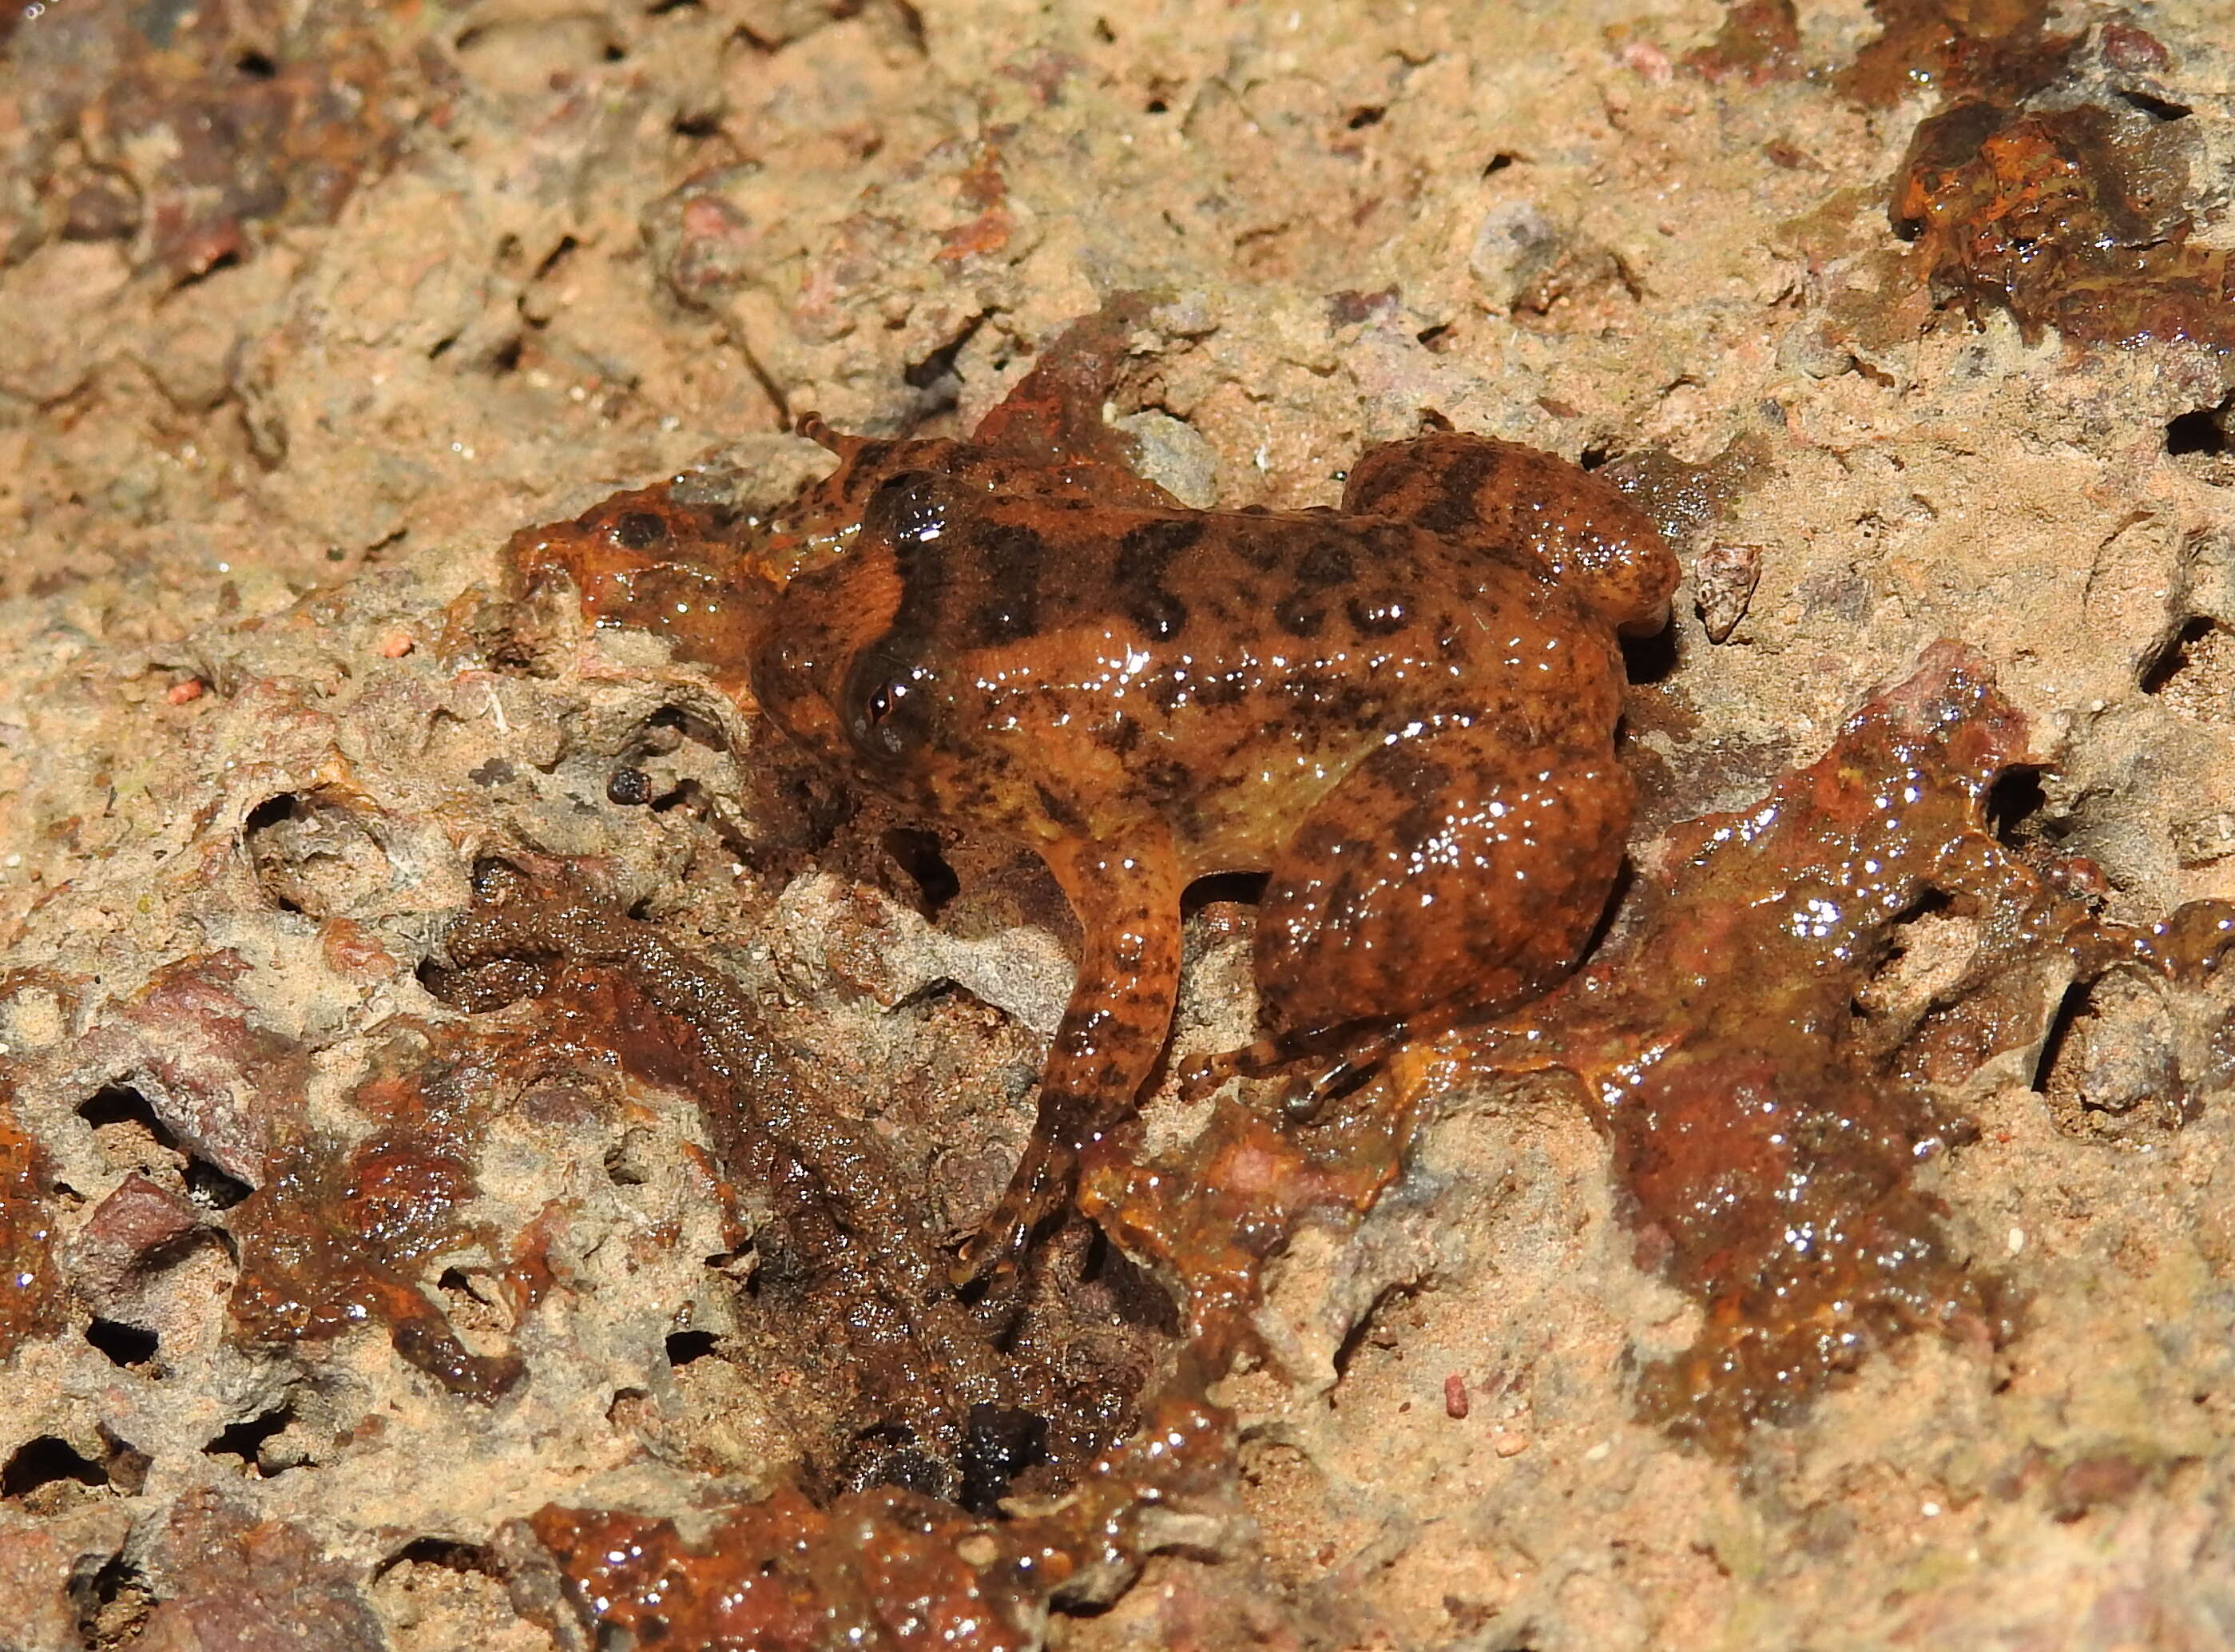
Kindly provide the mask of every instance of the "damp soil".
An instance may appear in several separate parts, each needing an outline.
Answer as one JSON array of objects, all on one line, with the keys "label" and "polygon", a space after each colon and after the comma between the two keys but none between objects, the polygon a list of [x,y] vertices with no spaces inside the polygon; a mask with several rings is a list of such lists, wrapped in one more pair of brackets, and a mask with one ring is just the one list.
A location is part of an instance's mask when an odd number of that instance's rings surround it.
[{"label": "damp soil", "polygon": [[[2235,1039],[2235,743],[2227,195],[2235,67],[2222,8],[1869,3],[1147,10],[721,0],[683,5],[133,8],[49,0],[0,23],[0,1607],[25,1648],[798,1646],[1581,1647],[2208,1643],[2230,1616]],[[1628,646],[1631,862],[1582,970],[1536,1003],[1414,1031],[1331,1080],[1308,1063],[1206,1088],[1196,1060],[1250,1042],[1253,881],[1217,879],[1189,898],[1173,1049],[1018,1272],[960,1286],[953,1261],[1017,1163],[1080,937],[1030,853],[908,815],[814,769],[760,719],[745,666],[769,600],[853,507],[829,455],[890,437],[980,440],[971,487],[1055,462],[1075,489],[1229,509],[1328,505],[1364,449],[1439,423],[1536,445],[1609,476],[1659,520],[1687,573],[1667,634]]]}]

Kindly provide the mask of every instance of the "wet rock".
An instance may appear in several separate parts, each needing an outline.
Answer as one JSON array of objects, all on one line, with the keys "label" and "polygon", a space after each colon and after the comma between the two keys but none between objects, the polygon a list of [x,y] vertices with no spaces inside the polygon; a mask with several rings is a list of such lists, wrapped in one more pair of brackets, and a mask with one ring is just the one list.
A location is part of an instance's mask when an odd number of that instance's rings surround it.
[{"label": "wet rock", "polygon": [[73,1287],[97,1308],[106,1311],[131,1299],[149,1274],[176,1256],[184,1242],[201,1229],[206,1213],[190,1200],[134,1170],[100,1203],[73,1238],[68,1264]]},{"label": "wet rock", "polygon": [[262,1024],[253,1007],[233,988],[249,971],[247,961],[234,953],[219,953],[180,960],[160,972],[133,1001],[121,1007],[90,1042],[84,1055],[107,1070],[106,1078],[128,1084],[147,1098],[157,1117],[187,1148],[233,1177],[252,1183],[263,1178],[272,1142],[297,1109],[308,1073],[308,1052],[287,1036]]},{"label": "wet rock", "polygon": [[[1201,8],[1132,16],[986,5],[591,5],[546,27],[512,10],[102,7],[0,16],[0,918],[4,1260],[32,1282],[0,1312],[14,1429],[0,1455],[0,1590],[16,1634],[56,1644],[263,1644],[298,1599],[321,1643],[531,1649],[594,1638],[599,1535],[631,1535],[704,1605],[774,1572],[859,1627],[900,1606],[855,1564],[892,1559],[1028,1643],[1655,1645],[1707,1640],[2215,1643],[2226,1620],[2226,1103],[2235,1041],[2212,899],[2235,895],[2213,822],[2235,807],[2224,639],[2227,377],[2212,285],[2230,143],[2223,20],[2188,1],[2085,15],[2026,3],[1629,11]],[[1033,416],[1223,506],[1328,504],[1363,444],[1417,431],[1425,409],[1635,482],[1706,574],[1720,546],[1761,549],[1744,616],[1713,646],[1686,602],[1673,643],[1633,654],[1626,753],[1645,801],[1603,954],[1681,1037],[1640,1072],[1701,1080],[1649,1108],[1729,1147],[1641,1169],[1655,1132],[1599,1109],[1561,1072],[1496,1072],[1482,1026],[1420,1038],[1315,1113],[1287,1073],[1200,1097],[1176,1075],[1249,1036],[1247,890],[1209,890],[1191,919],[1175,1070],[1088,1177],[1104,1219],[1052,1233],[984,1396],[931,1374],[929,1314],[895,1282],[982,1215],[1026,1129],[1063,928],[1003,847],[936,836],[786,770],[721,672],[750,551],[740,531],[829,464],[790,419],[938,437],[993,409],[1113,292],[1169,292],[1116,333],[1114,393]],[[2030,732],[1983,801],[1930,792],[1964,864],[2007,879],[1851,928],[1873,961],[1806,951],[1745,824],[1770,803],[1837,847],[1842,724],[1943,636],[1967,641]],[[491,964],[485,1005],[443,1000],[442,934],[492,859],[606,893],[630,937],[712,971],[846,1127],[796,1138],[832,1179],[858,1146],[912,1239],[887,1251],[870,1205],[791,1196],[631,962]],[[2005,1282],[2016,1325],[1873,1313],[1875,1343],[1718,1457],[1639,1422],[1640,1390],[1736,1344],[1711,1398],[1793,1326],[1743,1282],[1811,1279],[1760,1222],[1717,1234],[1686,1188],[1750,1194],[1777,1162],[1930,1243],[1893,1272],[1941,1304]],[[1227,1340],[1232,1423],[1188,1434],[1183,1492],[1135,1464],[1060,1529],[1036,1523],[1161,1401],[1191,1324]],[[1779,1102],[1856,1131],[1780,1147],[1742,1107],[1733,1047],[1775,1057]],[[1661,991],[1703,947],[1808,962],[1689,1007]],[[652,491],[678,555],[663,573],[614,541],[623,499]],[[1062,1590],[1008,1585],[1027,1532],[1080,1566]],[[652,1621],[650,1568],[615,1571],[610,1636]],[[1758,1020],[1823,992],[1819,1057]],[[538,587],[501,554],[522,524],[552,524]],[[436,1379],[517,1360],[493,1404]],[[1735,823],[1711,865],[1681,823]],[[1895,1169],[1912,1118],[1946,1149]],[[1061,1406],[1001,1392],[1031,1368]]]},{"label": "wet rock", "polygon": [[221,1648],[246,1652],[276,1652],[311,1643],[347,1652],[381,1652],[386,1638],[350,1566],[328,1559],[308,1533],[283,1519],[259,1520],[240,1504],[212,1490],[186,1493],[153,1540],[147,1564],[154,1581],[165,1596],[141,1631],[141,1642],[174,1652],[216,1652]]}]

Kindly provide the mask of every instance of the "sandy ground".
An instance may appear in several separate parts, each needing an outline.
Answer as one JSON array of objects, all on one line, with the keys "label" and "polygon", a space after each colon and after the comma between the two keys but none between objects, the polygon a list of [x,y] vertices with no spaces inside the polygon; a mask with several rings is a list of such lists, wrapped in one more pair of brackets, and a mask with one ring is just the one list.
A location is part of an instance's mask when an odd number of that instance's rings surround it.
[{"label": "sandy ground", "polygon": [[[960,891],[928,893],[911,822],[796,789],[747,710],[656,637],[583,628],[562,592],[521,599],[500,554],[511,534],[687,469],[727,500],[772,504],[828,465],[792,419],[880,434],[959,434],[1001,399],[1068,321],[1126,290],[1167,298],[1112,415],[1190,504],[1326,504],[1364,445],[1413,433],[1424,411],[1608,469],[1660,512],[1688,569],[1671,642],[1635,650],[1626,755],[1645,793],[1632,854],[1649,872],[1678,822],[1747,805],[1943,636],[1975,647],[2026,723],[2023,776],[1992,795],[2011,854],[2087,857],[2103,917],[2139,926],[2235,888],[2235,453],[2229,442],[2235,10],[2220,0],[2130,7],[1832,3],[1029,6],[993,0],[507,0],[403,6],[45,0],[0,24],[0,1245],[16,1284],[0,1306],[0,1647],[507,1649],[690,1642],[597,1639],[535,1556],[542,1508],[632,1510],[694,1531],[798,1467],[802,1376],[756,1328],[767,1196],[731,1186],[688,1083],[585,1057],[541,1068],[532,1015],[469,1013],[427,968],[486,856],[580,866],[760,1004],[942,1226],[984,1208],[1019,1146],[1077,937],[1044,875],[1000,845],[941,841]],[[1222,1381],[1239,1456],[1216,1519],[1169,1534],[1114,1602],[1020,1617],[1012,1644],[1216,1647],[2205,1649],[2235,1642],[2235,1042],[2210,993],[2120,972],[2050,977],[2009,1047],[1935,1078],[1954,1149],[1922,1170],[1959,1267],[2011,1288],[2008,1335],[1890,1337],[1813,1403],[1713,1450],[1641,1415],[1641,1373],[1700,1334],[1701,1308],[1657,1275],[1607,1137],[1566,1093],[1443,1063],[1401,1176],[1364,1220],[1305,1224],[1273,1270],[1262,1356]],[[1248,907],[1216,900],[1191,920],[1183,1047],[1246,1036]],[[1116,1308],[1086,1367],[1135,1385],[1169,1333]],[[1917,926],[1895,954],[1917,977],[1994,928],[1992,904]],[[1149,1105],[1152,1142],[1201,1126],[1168,1091]],[[618,766],[652,776],[652,808],[609,783]],[[423,1077],[459,1049],[477,1078]]]}]

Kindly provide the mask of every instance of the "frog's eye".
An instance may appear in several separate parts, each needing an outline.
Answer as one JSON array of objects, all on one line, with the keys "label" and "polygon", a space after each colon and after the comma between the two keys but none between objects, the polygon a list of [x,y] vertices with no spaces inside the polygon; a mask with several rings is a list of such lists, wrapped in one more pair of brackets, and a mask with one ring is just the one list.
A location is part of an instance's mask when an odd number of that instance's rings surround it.
[{"label": "frog's eye", "polygon": [[934,707],[931,675],[921,665],[895,669],[891,660],[875,661],[871,670],[857,670],[849,697],[851,738],[862,754],[878,761],[901,758],[921,745],[927,737]]}]

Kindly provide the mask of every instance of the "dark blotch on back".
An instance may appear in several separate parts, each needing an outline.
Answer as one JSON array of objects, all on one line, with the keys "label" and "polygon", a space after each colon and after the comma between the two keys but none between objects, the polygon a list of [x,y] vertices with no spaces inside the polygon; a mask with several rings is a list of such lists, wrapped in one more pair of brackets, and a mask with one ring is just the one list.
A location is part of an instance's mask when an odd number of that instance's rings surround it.
[{"label": "dark blotch on back", "polygon": [[1034,788],[1038,799],[1047,819],[1066,830],[1077,833],[1085,830],[1085,820],[1070,803],[1049,790],[1045,785],[1036,783]]},{"label": "dark blotch on back", "polygon": [[935,629],[941,544],[935,533],[945,521],[937,479],[925,471],[908,471],[887,479],[872,492],[863,509],[862,540],[883,545],[891,557],[901,589],[892,621],[878,645],[901,655],[920,652],[923,639]]},{"label": "dark blotch on back", "polygon": [[1113,587],[1125,598],[1127,616],[1152,640],[1169,641],[1183,631],[1190,614],[1187,606],[1164,584],[1171,561],[1195,546],[1205,530],[1206,518],[1197,517],[1162,517],[1140,523],[1121,536],[1112,567]]},{"label": "dark blotch on back", "polygon": [[1127,615],[1151,641],[1169,641],[1177,637],[1186,626],[1190,613],[1183,601],[1166,592],[1152,592],[1139,598],[1128,606]]},{"label": "dark blotch on back", "polygon": [[1347,615],[1360,635],[1370,638],[1385,638],[1403,630],[1410,622],[1411,613],[1401,593],[1386,592],[1367,596],[1353,596],[1346,604]]},{"label": "dark blotch on back", "polygon": [[1171,560],[1199,541],[1205,529],[1207,517],[1201,515],[1158,517],[1139,523],[1121,536],[1113,568],[1113,580],[1120,588],[1133,589],[1161,583]]},{"label": "dark blotch on back", "polygon": [[1323,671],[1314,670],[1292,672],[1277,684],[1279,694],[1293,705],[1312,707],[1329,724],[1347,727],[1360,726],[1381,714],[1383,709],[1376,695],[1369,688]]},{"label": "dark blotch on back", "polygon": [[1400,740],[1382,748],[1373,755],[1373,766],[1378,775],[1393,790],[1416,803],[1436,803],[1447,794],[1454,780],[1452,770],[1445,764],[1423,753]]},{"label": "dark blotch on back", "polygon": [[1142,783],[1150,796],[1159,803],[1168,803],[1189,793],[1195,785],[1195,777],[1187,765],[1180,762],[1166,760],[1150,763],[1141,772]]},{"label": "dark blotch on back", "polygon": [[1039,628],[1039,581],[1048,546],[1039,533],[1022,523],[996,522],[982,526],[977,532],[978,559],[986,582],[986,593],[973,614],[972,626],[978,646],[1017,641],[1035,634]]},{"label": "dark blotch on back", "polygon": [[1278,534],[1265,533],[1257,524],[1250,523],[1246,529],[1235,535],[1234,545],[1236,553],[1248,566],[1261,573],[1274,573],[1281,568],[1286,559],[1281,538]]},{"label": "dark blotch on back", "polygon": [[1400,844],[1424,844],[1435,836],[1454,776],[1450,767],[1414,750],[1412,742],[1399,741],[1373,752],[1365,766],[1376,779],[1407,802],[1407,807],[1393,824],[1393,837]]},{"label": "dark blotch on back", "polygon": [[1322,628],[1327,616],[1327,606],[1312,593],[1303,591],[1294,591],[1284,597],[1275,605],[1274,613],[1276,621],[1289,634],[1304,639],[1315,638]]},{"label": "dark blotch on back", "polygon": [[936,542],[936,531],[942,528],[945,521],[937,479],[926,472],[910,471],[899,474],[881,483],[872,493],[864,509],[863,534],[888,541],[900,563],[903,580],[908,579],[910,565],[926,545]]},{"label": "dark blotch on back", "polygon": [[1314,539],[1297,564],[1294,574],[1300,591],[1314,592],[1348,583],[1355,577],[1355,565],[1350,545],[1340,537],[1318,536]]},{"label": "dark blotch on back", "polygon": [[1500,450],[1478,442],[1461,443],[1443,468],[1436,496],[1412,515],[1420,526],[1439,534],[1453,534],[1478,524],[1478,498],[1501,460]]},{"label": "dark blotch on back", "polygon": [[1096,740],[1104,748],[1122,757],[1135,749],[1140,742],[1144,731],[1142,724],[1136,718],[1120,714],[1096,731]]},{"label": "dark blotch on back", "polygon": [[1238,704],[1249,695],[1251,685],[1250,677],[1244,672],[1234,670],[1222,672],[1201,672],[1195,680],[1196,702],[1207,709],[1220,709]]}]

